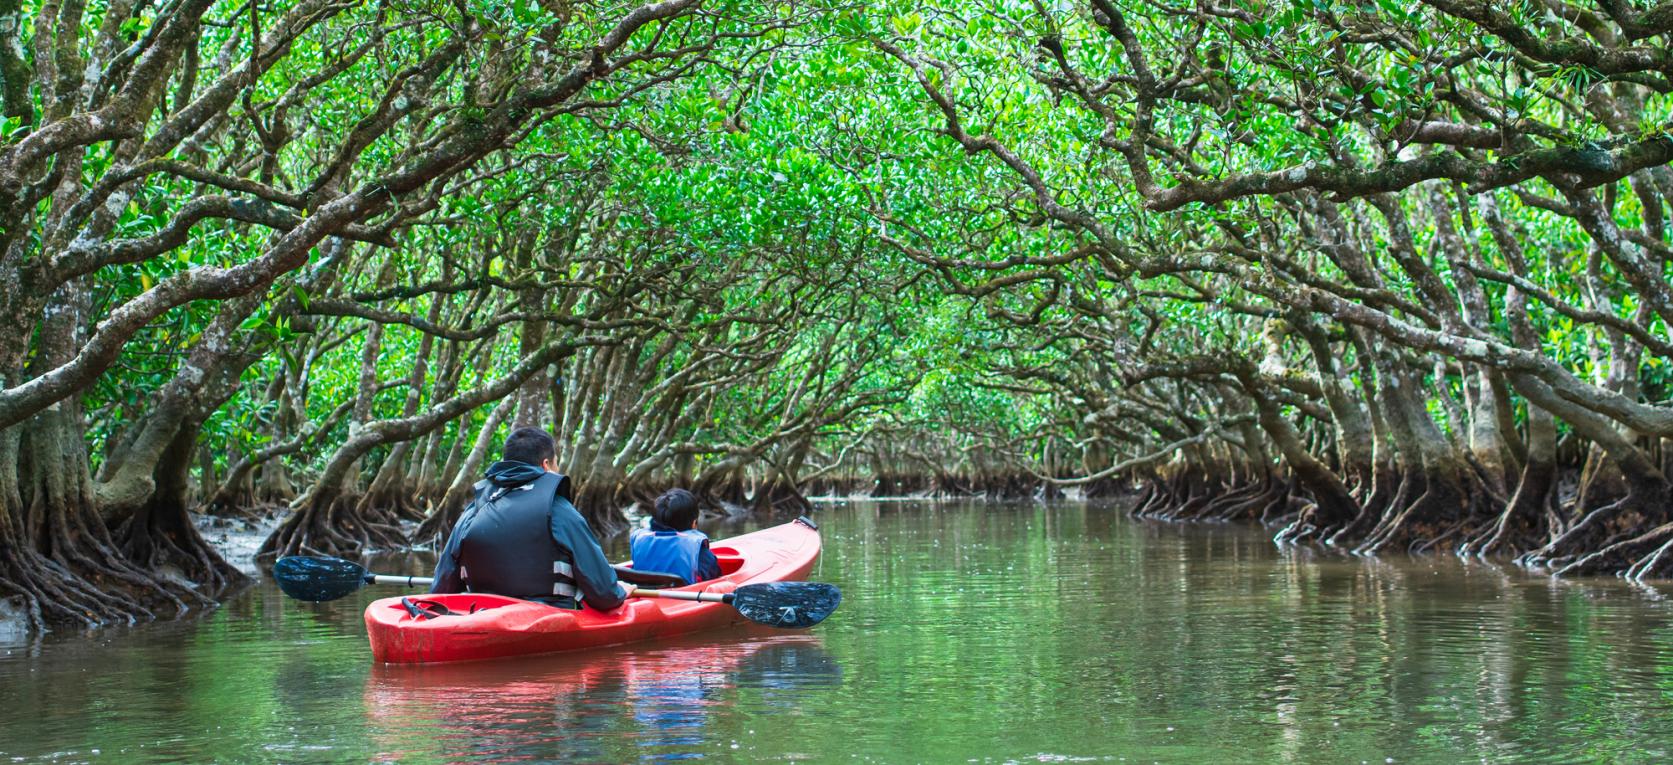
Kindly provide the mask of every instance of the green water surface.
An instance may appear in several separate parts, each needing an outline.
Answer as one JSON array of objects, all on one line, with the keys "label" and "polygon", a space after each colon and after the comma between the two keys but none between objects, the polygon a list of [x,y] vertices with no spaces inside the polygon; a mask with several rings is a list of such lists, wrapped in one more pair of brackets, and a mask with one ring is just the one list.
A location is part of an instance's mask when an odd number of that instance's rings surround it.
[{"label": "green water surface", "polygon": [[[1673,605],[1656,590],[1607,581],[1561,581],[1448,557],[1367,559],[1276,549],[1257,528],[1150,525],[1101,506],[862,502],[821,506],[826,552],[813,577],[842,586],[844,605],[828,622],[807,633],[748,631],[542,659],[427,667],[372,666],[360,614],[364,603],[389,589],[318,607],[286,600],[265,583],[203,618],[0,646],[0,762],[629,762],[700,759],[722,762],[1436,762],[1665,762],[1673,760]],[[381,567],[420,572],[428,562],[414,556]],[[753,527],[744,524],[710,530],[720,537]]]}]

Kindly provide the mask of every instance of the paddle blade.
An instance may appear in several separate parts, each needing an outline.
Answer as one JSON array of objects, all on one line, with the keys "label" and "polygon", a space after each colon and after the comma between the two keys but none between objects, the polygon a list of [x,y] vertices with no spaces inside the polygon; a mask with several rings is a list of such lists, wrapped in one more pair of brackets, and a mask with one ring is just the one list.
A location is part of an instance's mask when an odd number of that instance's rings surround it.
[{"label": "paddle blade", "polygon": [[281,557],[275,564],[272,573],[284,593],[295,599],[314,602],[320,602],[338,599],[355,592],[366,583],[367,571],[360,565],[343,559],[296,556]]},{"label": "paddle blade", "polygon": [[825,583],[803,582],[776,582],[743,585],[735,590],[733,604],[742,615],[756,623],[783,628],[807,628],[819,623],[829,616],[840,604],[841,592],[836,586]]}]

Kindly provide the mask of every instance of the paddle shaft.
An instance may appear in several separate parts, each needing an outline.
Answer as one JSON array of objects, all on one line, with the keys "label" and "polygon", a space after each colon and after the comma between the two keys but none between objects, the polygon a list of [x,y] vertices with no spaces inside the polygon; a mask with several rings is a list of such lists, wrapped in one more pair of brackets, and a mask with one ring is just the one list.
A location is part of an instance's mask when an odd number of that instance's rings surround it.
[{"label": "paddle shaft", "polygon": [[429,577],[401,576],[367,574],[367,583],[383,585],[401,585],[409,587],[422,586],[429,586],[433,584],[433,579]]},{"label": "paddle shaft", "polygon": [[[710,602],[730,603],[733,599],[730,594],[702,592],[650,590],[636,588],[629,596],[638,597],[657,597],[669,599]],[[369,583],[382,585],[423,586],[431,586],[433,579],[426,577],[381,575],[369,574]]]},{"label": "paddle shaft", "polygon": [[670,590],[657,590],[635,589],[630,595],[637,597],[647,597],[704,602],[732,603],[736,596],[730,593],[719,593]]},{"label": "paddle shaft", "polygon": [[433,578],[427,577],[385,575],[368,573],[364,575],[365,584],[398,585],[410,587],[421,586],[432,586]]}]

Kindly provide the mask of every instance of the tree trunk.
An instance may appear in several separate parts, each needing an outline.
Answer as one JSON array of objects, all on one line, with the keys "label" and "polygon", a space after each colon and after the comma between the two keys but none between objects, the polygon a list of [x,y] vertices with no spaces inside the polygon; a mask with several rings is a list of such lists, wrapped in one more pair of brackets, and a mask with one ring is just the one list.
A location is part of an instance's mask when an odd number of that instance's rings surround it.
[{"label": "tree trunk", "polygon": [[[473,486],[479,477],[496,433],[515,408],[516,400],[508,397],[500,402],[488,415],[483,425],[479,430],[469,453],[452,473],[452,479],[441,499],[411,537],[414,544],[423,544],[433,540],[445,540],[464,509],[474,497]],[[464,441],[461,436],[455,443]]]}]

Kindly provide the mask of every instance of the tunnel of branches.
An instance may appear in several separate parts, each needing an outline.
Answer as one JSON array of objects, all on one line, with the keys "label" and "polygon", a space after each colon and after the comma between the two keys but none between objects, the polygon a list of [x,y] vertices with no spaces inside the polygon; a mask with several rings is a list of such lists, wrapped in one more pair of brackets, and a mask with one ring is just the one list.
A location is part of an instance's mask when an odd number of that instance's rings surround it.
[{"label": "tunnel of branches", "polygon": [[1560,575],[1673,576],[1672,403],[1673,5],[1614,0],[1466,1],[1095,0],[1072,3],[757,4],[740,0],[537,4],[0,0],[0,602],[34,628],[128,622],[207,609],[249,580],[203,533],[216,524],[271,529],[257,557],[361,554],[426,546],[445,536],[511,427],[549,429],[581,510],[600,535],[618,534],[660,490],[690,487],[711,514],[793,517],[822,495],[1116,500],[1142,518],[1259,524],[1279,543],[1362,553],[1464,554]]}]

